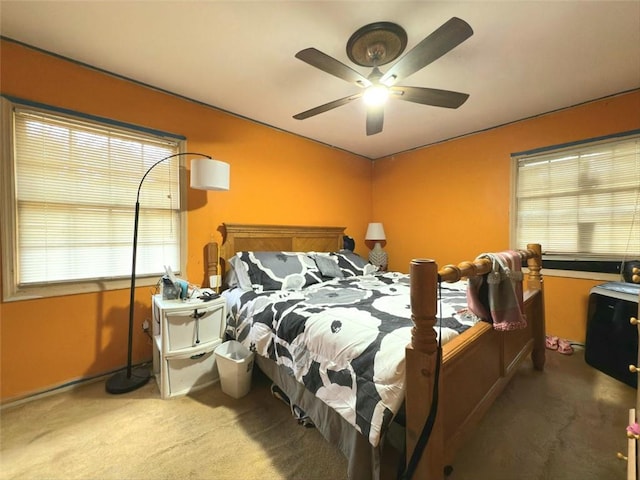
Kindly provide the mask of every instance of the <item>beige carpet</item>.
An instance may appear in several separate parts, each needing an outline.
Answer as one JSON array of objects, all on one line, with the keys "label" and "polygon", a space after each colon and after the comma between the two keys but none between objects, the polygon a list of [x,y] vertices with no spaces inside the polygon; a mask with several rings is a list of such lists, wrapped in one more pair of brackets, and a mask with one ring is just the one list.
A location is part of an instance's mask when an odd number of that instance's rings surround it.
[{"label": "beige carpet", "polygon": [[578,350],[571,357],[547,350],[546,372],[541,373],[533,370],[527,361],[457,456],[450,480],[490,479],[495,480],[607,480],[626,479],[626,463],[616,458],[617,451],[626,453],[627,446],[626,429],[629,409],[635,406],[636,390],[586,365],[583,350]]},{"label": "beige carpet", "polygon": [[[341,479],[347,464],[333,446],[324,441],[315,429],[306,429],[298,425],[285,405],[270,395],[267,380],[255,374],[254,387],[250,395],[239,400],[226,396],[217,385],[196,392],[186,397],[162,400],[154,380],[137,391],[115,396],[104,393],[104,383],[100,382],[2,411],[1,479],[112,479],[116,480],[153,479],[214,479],[219,480],[256,479]],[[294,446],[312,454],[301,456]]]},{"label": "beige carpet", "polygon": [[[98,382],[20,405],[5,407],[1,413],[0,479],[59,480],[209,479],[340,480],[345,478],[346,463],[336,448],[324,441],[317,431],[299,426],[284,405],[270,395],[266,379],[255,372],[252,392],[240,401],[227,397],[217,385],[178,399],[162,400],[153,381],[137,391],[119,396],[104,394],[104,382]],[[627,409],[635,402],[635,390],[585,365],[581,351],[570,357],[549,351],[546,373],[533,372],[528,361],[458,455],[450,480],[580,479],[609,480],[625,478],[625,463],[615,458],[616,452],[626,450]],[[389,457],[388,472],[394,472],[393,457]]]}]

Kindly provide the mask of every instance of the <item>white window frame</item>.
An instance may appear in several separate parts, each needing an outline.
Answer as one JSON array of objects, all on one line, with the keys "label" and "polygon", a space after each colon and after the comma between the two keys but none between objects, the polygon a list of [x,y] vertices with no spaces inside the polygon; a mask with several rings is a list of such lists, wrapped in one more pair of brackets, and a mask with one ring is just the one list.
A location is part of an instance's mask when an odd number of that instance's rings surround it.
[{"label": "white window frame", "polygon": [[[14,107],[23,108],[93,125],[113,131],[128,132],[138,137],[163,138],[169,139],[177,144],[177,153],[186,152],[186,143],[183,138],[167,134],[78,113],[66,111],[28,102],[23,103],[19,100],[4,97],[0,99],[0,132],[2,144],[0,154],[1,194],[0,218],[2,249],[2,282],[3,298],[4,302],[130,288],[131,260],[127,272],[112,278],[98,278],[60,282],[39,283],[24,285],[18,284],[18,267],[19,257],[17,237],[17,219],[14,129],[13,118]],[[179,221],[180,225],[179,240],[179,269],[173,273],[179,274],[186,269],[187,249],[187,217],[186,213],[187,191],[184,156],[178,156],[179,190]],[[136,276],[136,286],[152,286],[157,284],[163,272]],[[131,251],[133,244],[133,222],[135,202],[135,193],[133,191],[131,209]],[[138,245],[138,258],[142,245]]]},{"label": "white window frame", "polygon": [[[577,251],[555,252],[548,251],[545,247],[542,233],[536,238],[535,229],[529,228],[529,232],[534,231],[531,238],[519,238],[519,197],[518,190],[520,169],[521,163],[549,163],[549,167],[553,169],[552,162],[575,156],[585,158],[595,149],[599,149],[634,141],[637,143],[635,162],[639,167],[635,179],[640,178],[640,131],[633,131],[605,137],[553,147],[544,148],[533,151],[512,154],[512,164],[510,232],[512,248],[525,248],[524,243],[541,241],[543,250],[543,260],[554,260],[563,261],[570,265],[574,262],[618,262],[621,271],[625,261],[637,260],[640,255],[640,251],[636,251],[635,246],[638,242],[635,238],[635,232],[640,232],[640,181],[634,180],[636,184],[634,188],[627,189],[627,193],[635,191],[633,204],[628,207],[632,210],[632,221],[626,251],[620,252],[586,253]],[[613,281],[621,281],[621,273],[608,273],[593,271],[585,271],[571,265],[570,269],[545,270],[546,275]],[[581,239],[577,238],[578,244]]]}]

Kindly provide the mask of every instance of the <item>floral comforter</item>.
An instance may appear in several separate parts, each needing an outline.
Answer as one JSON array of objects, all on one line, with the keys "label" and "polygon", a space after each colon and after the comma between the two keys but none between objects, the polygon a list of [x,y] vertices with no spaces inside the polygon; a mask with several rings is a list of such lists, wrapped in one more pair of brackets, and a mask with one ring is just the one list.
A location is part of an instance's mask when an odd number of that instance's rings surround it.
[{"label": "floral comforter", "polygon": [[[224,293],[228,303],[227,333],[252,350],[284,367],[309,390],[348,421],[375,446],[379,444],[381,436],[404,401],[405,363],[405,348],[410,342],[412,325],[409,299],[410,287],[408,275],[393,272],[331,280],[310,286],[300,291],[283,290],[258,292],[233,289]],[[442,284],[441,319],[436,330],[444,343],[473,325],[478,319],[466,310],[466,283]]]}]

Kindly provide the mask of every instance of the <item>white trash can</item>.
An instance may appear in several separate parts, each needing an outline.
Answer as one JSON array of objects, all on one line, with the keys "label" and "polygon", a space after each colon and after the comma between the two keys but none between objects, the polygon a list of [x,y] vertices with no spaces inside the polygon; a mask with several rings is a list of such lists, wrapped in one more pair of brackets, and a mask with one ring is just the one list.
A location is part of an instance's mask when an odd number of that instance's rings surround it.
[{"label": "white trash can", "polygon": [[237,341],[231,340],[220,345],[215,351],[222,392],[234,398],[238,399],[248,394],[250,390],[254,353]]}]

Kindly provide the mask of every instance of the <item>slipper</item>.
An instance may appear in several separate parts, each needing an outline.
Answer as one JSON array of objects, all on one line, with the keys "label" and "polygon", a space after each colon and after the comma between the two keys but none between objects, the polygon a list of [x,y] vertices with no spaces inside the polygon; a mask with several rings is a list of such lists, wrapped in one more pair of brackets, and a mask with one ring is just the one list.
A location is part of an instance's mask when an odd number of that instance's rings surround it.
[{"label": "slipper", "polygon": [[289,406],[290,406],[290,401],[288,397],[284,392],[283,390],[278,387],[274,382],[270,387],[272,395],[280,400]]},{"label": "slipper", "polygon": [[311,419],[300,407],[296,405],[292,405],[292,415],[297,419],[298,423],[306,428],[314,428],[315,426]]},{"label": "slipper", "polygon": [[559,345],[558,346],[559,338],[556,336],[549,336],[547,335],[545,339],[545,345],[547,349],[553,350],[557,350]]},{"label": "slipper", "polygon": [[558,346],[557,351],[562,354],[569,355],[573,354],[573,348],[571,345],[570,341],[565,339],[559,339],[558,342]]}]

